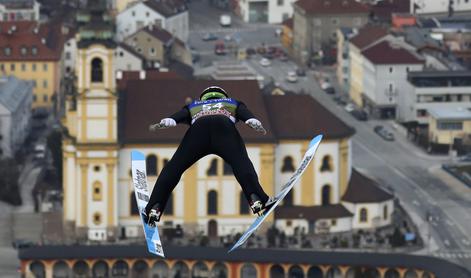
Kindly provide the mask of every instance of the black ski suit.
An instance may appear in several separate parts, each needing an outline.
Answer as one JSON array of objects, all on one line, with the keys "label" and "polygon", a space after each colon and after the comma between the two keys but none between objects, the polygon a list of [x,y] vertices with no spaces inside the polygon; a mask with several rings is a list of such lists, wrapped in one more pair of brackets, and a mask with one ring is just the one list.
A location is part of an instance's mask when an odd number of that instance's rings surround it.
[{"label": "black ski suit", "polygon": [[150,209],[157,203],[159,204],[159,209],[163,212],[168,199],[171,193],[179,181],[183,172],[201,158],[209,154],[216,154],[225,160],[232,168],[234,175],[241,186],[245,196],[250,204],[250,194],[255,193],[264,204],[269,198],[259,183],[257,175],[252,163],[249,158],[243,141],[235,125],[236,120],[244,121],[255,117],[242,102],[229,99],[237,104],[235,111],[235,117],[232,119],[226,115],[217,114],[215,115],[207,115],[194,119],[190,111],[189,104],[182,109],[171,116],[178,123],[185,123],[190,125],[183,138],[178,148],[171,159],[163,168],[155,184],[149,201],[146,207],[146,212],[149,216]]}]

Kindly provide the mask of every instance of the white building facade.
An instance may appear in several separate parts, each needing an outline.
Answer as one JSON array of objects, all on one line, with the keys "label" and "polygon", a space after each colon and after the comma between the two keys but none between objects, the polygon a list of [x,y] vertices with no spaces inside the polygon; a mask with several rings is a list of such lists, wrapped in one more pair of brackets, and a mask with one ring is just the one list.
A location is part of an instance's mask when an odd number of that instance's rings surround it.
[{"label": "white building facade", "polygon": [[130,5],[116,16],[116,36],[119,41],[123,41],[127,37],[141,29],[147,26],[152,25],[158,26],[166,30],[184,42],[187,42],[189,33],[189,14],[186,6],[179,6],[172,8],[173,12],[170,14],[167,9],[164,10],[160,7],[166,2],[160,2],[152,0],[149,0],[145,2],[138,2]]},{"label": "white building facade", "polygon": [[275,24],[279,24],[293,15],[293,9],[292,5],[296,0],[272,0],[268,1],[252,0],[238,0],[238,6],[240,15],[245,22],[261,22]]},{"label": "white building facade", "polygon": [[35,0],[0,0],[0,21],[22,21],[26,20],[37,21],[40,19],[40,3]]},{"label": "white building facade", "polygon": [[32,92],[33,84],[29,81],[20,80],[12,76],[0,77],[0,157],[14,157],[15,153],[22,145],[30,130],[31,108],[33,96]]}]

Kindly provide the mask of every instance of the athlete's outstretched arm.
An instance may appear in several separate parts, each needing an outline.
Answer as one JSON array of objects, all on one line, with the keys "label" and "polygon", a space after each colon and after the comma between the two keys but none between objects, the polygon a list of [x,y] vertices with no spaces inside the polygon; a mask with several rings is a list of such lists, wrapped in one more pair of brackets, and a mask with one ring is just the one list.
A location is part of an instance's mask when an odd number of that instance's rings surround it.
[{"label": "athlete's outstretched arm", "polygon": [[240,101],[236,111],[236,118],[243,121],[248,125],[255,130],[264,134],[266,134],[266,131],[263,126],[261,122],[257,119],[255,117],[253,114],[247,107],[244,103],[241,102]]},{"label": "athlete's outstretched arm", "polygon": [[181,123],[190,124],[191,120],[190,112],[189,111],[187,107],[185,106],[179,111],[173,114],[169,117],[163,119],[158,123],[150,125],[149,128],[150,131],[155,131],[156,129],[167,128],[175,126],[179,123]]}]

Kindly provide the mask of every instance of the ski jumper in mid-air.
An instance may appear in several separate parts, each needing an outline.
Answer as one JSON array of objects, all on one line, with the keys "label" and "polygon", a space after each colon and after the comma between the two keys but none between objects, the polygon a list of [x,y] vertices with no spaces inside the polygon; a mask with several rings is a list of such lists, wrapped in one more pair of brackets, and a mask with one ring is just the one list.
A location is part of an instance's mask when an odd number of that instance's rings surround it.
[{"label": "ski jumper in mid-air", "polygon": [[199,159],[209,154],[214,154],[219,156],[231,166],[234,174],[242,189],[254,214],[260,213],[269,207],[275,202],[264,191],[259,183],[257,174],[249,158],[243,141],[235,125],[238,120],[242,120],[255,130],[265,133],[263,126],[248,109],[245,104],[229,97],[225,90],[215,85],[204,90],[198,100],[192,102],[168,118],[164,118],[160,122],[149,127],[151,131],[161,128],[173,127],[180,123],[185,123],[190,125],[174,155],[163,168],[156,182],[145,210],[145,217],[149,225],[156,225],[164,211],[168,198],[184,172]]}]

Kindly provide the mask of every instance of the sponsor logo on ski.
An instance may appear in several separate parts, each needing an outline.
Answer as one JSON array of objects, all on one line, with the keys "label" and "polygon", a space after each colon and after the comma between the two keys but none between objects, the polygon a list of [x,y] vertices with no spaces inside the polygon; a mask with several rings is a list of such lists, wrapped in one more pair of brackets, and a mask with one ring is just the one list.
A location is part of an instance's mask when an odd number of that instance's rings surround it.
[{"label": "sponsor logo on ski", "polygon": [[136,191],[138,199],[148,202],[149,200],[149,196],[140,192],[138,192]]},{"label": "sponsor logo on ski", "polygon": [[160,244],[156,242],[155,243],[155,248],[157,253],[163,253],[162,247],[161,244]]},{"label": "sponsor logo on ski", "polygon": [[146,191],[147,189],[147,184],[146,177],[145,173],[141,171],[138,169],[136,169],[136,187],[137,189]]}]

